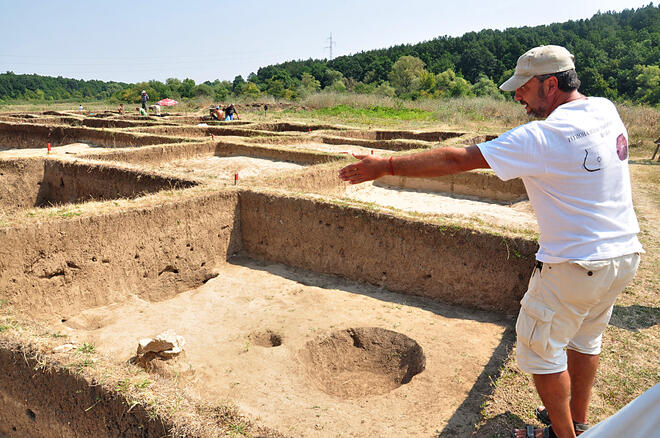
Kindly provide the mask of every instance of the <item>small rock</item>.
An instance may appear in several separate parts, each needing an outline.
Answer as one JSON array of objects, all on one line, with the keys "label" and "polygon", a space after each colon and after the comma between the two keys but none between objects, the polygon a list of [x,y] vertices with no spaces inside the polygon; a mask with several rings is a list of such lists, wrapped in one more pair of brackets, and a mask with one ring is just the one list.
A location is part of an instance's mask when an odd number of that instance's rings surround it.
[{"label": "small rock", "polygon": [[57,347],[53,348],[52,352],[55,353],[62,353],[70,351],[76,348],[74,344],[70,343],[68,343]]},{"label": "small rock", "polygon": [[182,336],[178,336],[172,331],[169,330],[158,335],[154,339],[146,338],[139,340],[136,357],[131,360],[135,363],[148,371],[154,367],[150,364],[154,359],[167,360],[177,357],[183,350],[183,345],[185,345],[185,340]]}]

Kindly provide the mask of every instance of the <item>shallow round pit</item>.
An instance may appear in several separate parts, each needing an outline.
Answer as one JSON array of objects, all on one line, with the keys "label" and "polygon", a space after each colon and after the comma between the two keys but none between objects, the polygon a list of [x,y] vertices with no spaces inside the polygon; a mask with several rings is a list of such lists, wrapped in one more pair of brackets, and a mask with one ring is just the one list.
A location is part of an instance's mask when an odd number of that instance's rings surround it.
[{"label": "shallow round pit", "polygon": [[323,392],[346,399],[387,393],[411,381],[412,377],[425,370],[425,356],[421,347],[416,341],[400,333],[380,328],[367,327],[333,331],[328,335],[308,342],[299,353],[300,361],[306,374],[314,385]]},{"label": "shallow round pit", "polygon": [[280,335],[270,330],[266,330],[264,331],[251,333],[248,337],[249,341],[256,345],[264,347],[276,347],[282,345],[282,339]]}]

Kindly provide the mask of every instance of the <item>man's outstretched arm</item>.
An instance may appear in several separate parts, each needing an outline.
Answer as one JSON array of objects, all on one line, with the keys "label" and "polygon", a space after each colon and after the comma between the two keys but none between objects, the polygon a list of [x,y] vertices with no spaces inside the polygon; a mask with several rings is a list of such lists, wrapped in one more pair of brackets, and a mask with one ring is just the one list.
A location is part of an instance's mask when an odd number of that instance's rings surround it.
[{"label": "man's outstretched arm", "polygon": [[490,168],[477,145],[464,148],[444,147],[413,154],[390,157],[382,157],[371,155],[354,155],[359,161],[342,168],[339,172],[339,178],[354,184],[373,180],[392,173],[398,176],[421,177],[433,177],[458,173],[478,168]]}]

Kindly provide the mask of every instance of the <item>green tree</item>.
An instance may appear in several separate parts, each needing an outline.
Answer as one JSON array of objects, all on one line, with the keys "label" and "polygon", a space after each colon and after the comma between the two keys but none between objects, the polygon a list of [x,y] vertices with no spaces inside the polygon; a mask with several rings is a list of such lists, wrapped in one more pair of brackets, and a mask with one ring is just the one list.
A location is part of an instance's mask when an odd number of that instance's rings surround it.
[{"label": "green tree", "polygon": [[408,94],[417,90],[414,88],[419,87],[419,81],[424,69],[425,63],[420,59],[413,56],[402,56],[393,64],[389,77],[391,83],[394,87],[398,95]]},{"label": "green tree", "polygon": [[321,85],[319,81],[310,73],[303,73],[301,79],[301,85],[302,89],[306,92],[314,92],[320,90]]},{"label": "green tree", "polygon": [[190,98],[194,96],[195,87],[195,83],[193,79],[186,78],[181,82],[181,86],[179,88],[179,92],[181,96],[182,97],[186,98]]},{"label": "green tree", "polygon": [[247,82],[243,87],[243,95],[251,98],[255,99],[260,96],[261,92],[259,88],[255,83],[251,82]]},{"label": "green tree", "polygon": [[246,82],[245,81],[241,75],[239,75],[234,78],[234,80],[232,84],[232,90],[235,95],[239,95],[243,93],[243,88]]},{"label": "green tree", "polygon": [[637,65],[634,70],[637,75],[635,78],[637,85],[637,89],[634,96],[641,102],[656,106],[660,105],[660,66],[656,65],[645,66]]},{"label": "green tree", "polygon": [[473,93],[477,96],[487,96],[492,97],[499,100],[504,100],[504,97],[497,86],[494,81],[489,78],[485,75],[481,75],[478,80],[473,86],[472,89]]}]

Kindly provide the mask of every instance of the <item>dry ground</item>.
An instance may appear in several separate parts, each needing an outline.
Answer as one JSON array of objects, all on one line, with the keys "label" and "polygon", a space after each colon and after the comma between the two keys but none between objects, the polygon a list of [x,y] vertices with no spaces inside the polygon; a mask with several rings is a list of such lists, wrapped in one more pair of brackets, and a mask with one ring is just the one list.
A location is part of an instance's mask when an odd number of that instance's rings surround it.
[{"label": "dry ground", "polygon": [[[380,288],[235,256],[214,269],[217,276],[199,287],[156,302],[134,298],[107,306],[92,307],[65,319],[54,318],[41,327],[19,326],[18,318],[5,304],[0,329],[52,347],[74,338],[78,346],[64,362],[98,380],[111,379],[117,391],[179,424],[194,424],[173,429],[182,434],[220,431],[235,436],[393,436],[461,436],[492,437],[507,436],[511,428],[534,422],[533,409],[539,402],[529,376],[520,372],[515,365],[511,317],[445,306],[429,300],[405,297]],[[601,366],[595,387],[591,421],[599,422],[660,380],[660,264],[659,199],[660,165],[648,161],[650,142],[648,131],[631,127],[631,174],[635,205],[642,230],[639,236],[647,252],[637,276],[618,301],[611,324],[605,334]],[[373,359],[357,358],[351,360],[363,366],[339,373],[317,348],[330,338],[339,352],[346,334],[355,342],[356,334],[345,329],[379,327],[406,334],[424,349],[426,369],[406,384],[393,388],[386,369],[373,370]],[[386,207],[429,215],[439,208],[445,214],[471,216],[470,210],[482,213],[486,221],[534,230],[533,215],[525,205],[509,206],[453,197],[441,198],[409,190],[366,186],[352,188],[348,193],[368,208]],[[140,337],[155,334],[165,328],[173,328],[189,340],[185,355],[175,366],[165,366],[148,376],[125,365]],[[163,167],[164,171],[197,173],[210,180],[229,179],[237,171],[255,177],[256,159],[215,159],[198,162],[187,160]],[[346,120],[319,119],[308,112],[271,112],[267,121],[342,122]],[[389,127],[401,129],[429,128],[429,123],[385,121]],[[88,151],[86,144],[56,148],[54,154],[74,154]],[[478,128],[483,132],[501,132],[510,126],[496,121]],[[196,407],[177,393],[176,388],[200,402]],[[269,172],[292,170],[270,161]],[[201,419],[216,418],[219,430],[203,424]],[[369,337],[383,344],[382,333]],[[366,152],[367,148],[351,147],[350,152]],[[175,383],[172,391],[160,379]],[[318,149],[338,151],[323,143]],[[101,364],[106,361],[115,365],[107,369]],[[253,114],[254,120],[264,120],[263,115]],[[434,129],[458,127],[433,125]]]}]

